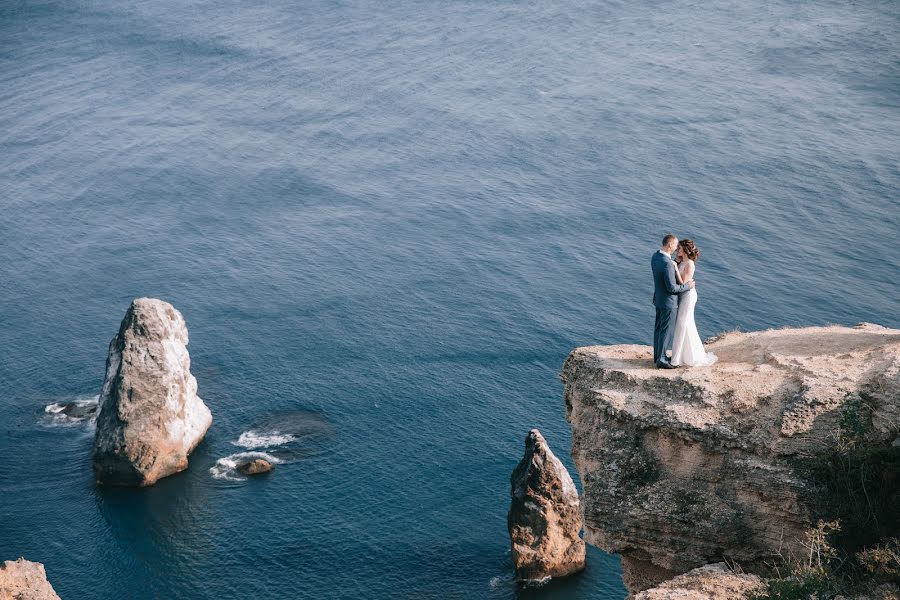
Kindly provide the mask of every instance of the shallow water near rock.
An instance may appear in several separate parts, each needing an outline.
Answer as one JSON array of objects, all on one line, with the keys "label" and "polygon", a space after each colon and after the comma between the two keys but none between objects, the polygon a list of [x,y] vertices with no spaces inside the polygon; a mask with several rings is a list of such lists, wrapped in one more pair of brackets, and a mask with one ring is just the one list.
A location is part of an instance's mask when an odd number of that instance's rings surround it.
[{"label": "shallow water near rock", "polygon": [[[506,522],[510,478],[529,428],[538,427],[574,476],[558,372],[570,348],[593,343],[650,343],[653,317],[649,258],[665,230],[693,237],[699,246],[697,320],[702,337],[738,328],[869,321],[897,328],[900,72],[895,58],[900,23],[894,2],[644,3],[351,2],[142,2],[24,0],[0,4],[0,233],[6,249],[0,297],[0,557],[41,561],[61,598],[119,599],[126,587],[156,598],[624,598],[617,559],[589,546],[585,573],[524,591],[512,582]],[[90,425],[48,427],[45,406],[94,397],[101,390],[107,346],[132,298],[161,297],[183,312],[189,330],[192,370],[215,421],[184,472],[141,490],[96,488],[92,482]],[[240,452],[264,452],[286,461],[264,478],[223,482],[209,473],[219,460]],[[302,428],[284,414],[320,415]]]}]

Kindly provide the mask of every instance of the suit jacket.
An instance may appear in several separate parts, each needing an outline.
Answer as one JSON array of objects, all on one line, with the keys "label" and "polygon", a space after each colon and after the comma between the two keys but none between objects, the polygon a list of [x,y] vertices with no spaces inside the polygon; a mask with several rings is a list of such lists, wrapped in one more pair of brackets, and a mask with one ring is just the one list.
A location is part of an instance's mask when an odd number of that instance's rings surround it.
[{"label": "suit jacket", "polygon": [[675,274],[675,264],[669,255],[660,250],[652,255],[651,264],[655,286],[653,302],[658,309],[672,309],[677,307],[677,295],[690,289],[687,284],[678,284]]}]

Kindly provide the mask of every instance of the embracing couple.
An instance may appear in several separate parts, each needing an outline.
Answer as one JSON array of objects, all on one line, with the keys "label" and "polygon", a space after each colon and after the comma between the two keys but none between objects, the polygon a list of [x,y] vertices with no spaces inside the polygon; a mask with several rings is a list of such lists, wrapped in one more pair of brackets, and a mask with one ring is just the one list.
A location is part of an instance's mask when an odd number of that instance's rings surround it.
[{"label": "embracing couple", "polygon": [[[654,335],[654,362],[658,368],[672,369],[681,366],[711,366],[717,359],[716,355],[705,351],[695,324],[694,313],[697,297],[694,278],[695,264],[699,257],[699,251],[691,239],[678,240],[672,233],[663,238],[662,247],[652,257],[651,264],[655,285],[653,301],[656,308],[656,317]],[[666,354],[671,349],[671,358]]]}]

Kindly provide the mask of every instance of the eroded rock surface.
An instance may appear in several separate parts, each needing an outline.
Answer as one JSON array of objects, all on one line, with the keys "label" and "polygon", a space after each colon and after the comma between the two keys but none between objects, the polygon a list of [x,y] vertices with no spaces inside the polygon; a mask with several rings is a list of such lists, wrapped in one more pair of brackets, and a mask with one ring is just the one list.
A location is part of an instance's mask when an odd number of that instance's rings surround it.
[{"label": "eroded rock surface", "polygon": [[258,458],[241,463],[237,467],[238,472],[245,475],[255,475],[265,473],[270,471],[274,468],[274,464],[264,459]]},{"label": "eroded rock surface", "polygon": [[699,567],[665,582],[653,588],[641,592],[634,596],[634,600],[739,600],[751,593],[762,589],[763,581],[757,576],[750,574],[737,574],[732,572],[724,562]]},{"label": "eroded rock surface", "polygon": [[97,481],[105,484],[143,486],[154,484],[159,478],[184,470],[188,464],[188,455],[203,438],[212,421],[211,412],[197,395],[197,383],[190,371],[190,358],[187,350],[188,332],[182,315],[169,303],[157,299],[141,298],[133,301],[122,322],[118,333],[110,343],[105,378],[100,396],[94,447],[94,469]]},{"label": "eroded rock surface", "polygon": [[582,527],[578,493],[569,473],[549,448],[544,438],[537,429],[531,429],[525,441],[525,454],[511,475],[511,504],[508,516],[508,525],[512,546],[512,556],[518,581],[540,581],[573,573],[585,568],[585,543],[578,535]]},{"label": "eroded rock surface", "polygon": [[813,456],[833,443],[849,393],[863,393],[871,409],[871,438],[889,443],[900,433],[900,331],[868,324],[852,328],[835,326],[725,334],[707,345],[721,359],[713,367],[666,370],[653,369],[650,347],[630,345],[584,347],[570,353],[563,370],[567,416],[573,431],[572,453],[582,481],[586,541],[622,556],[627,586],[635,592],[693,568],[729,557],[751,572],[779,552],[794,552],[811,520],[810,483],[797,466],[801,458]]},{"label": "eroded rock surface", "polygon": [[5,561],[0,567],[0,600],[61,600],[47,579],[44,564],[28,561],[23,558],[14,561]]}]

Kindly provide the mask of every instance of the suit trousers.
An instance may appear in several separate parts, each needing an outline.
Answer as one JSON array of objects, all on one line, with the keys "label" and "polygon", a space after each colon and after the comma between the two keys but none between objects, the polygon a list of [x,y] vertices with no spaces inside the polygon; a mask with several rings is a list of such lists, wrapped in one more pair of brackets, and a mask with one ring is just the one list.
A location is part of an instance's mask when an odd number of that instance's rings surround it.
[{"label": "suit trousers", "polygon": [[661,308],[656,306],[656,316],[654,334],[654,363],[667,362],[666,351],[672,344],[678,307],[676,303],[675,305]]}]

